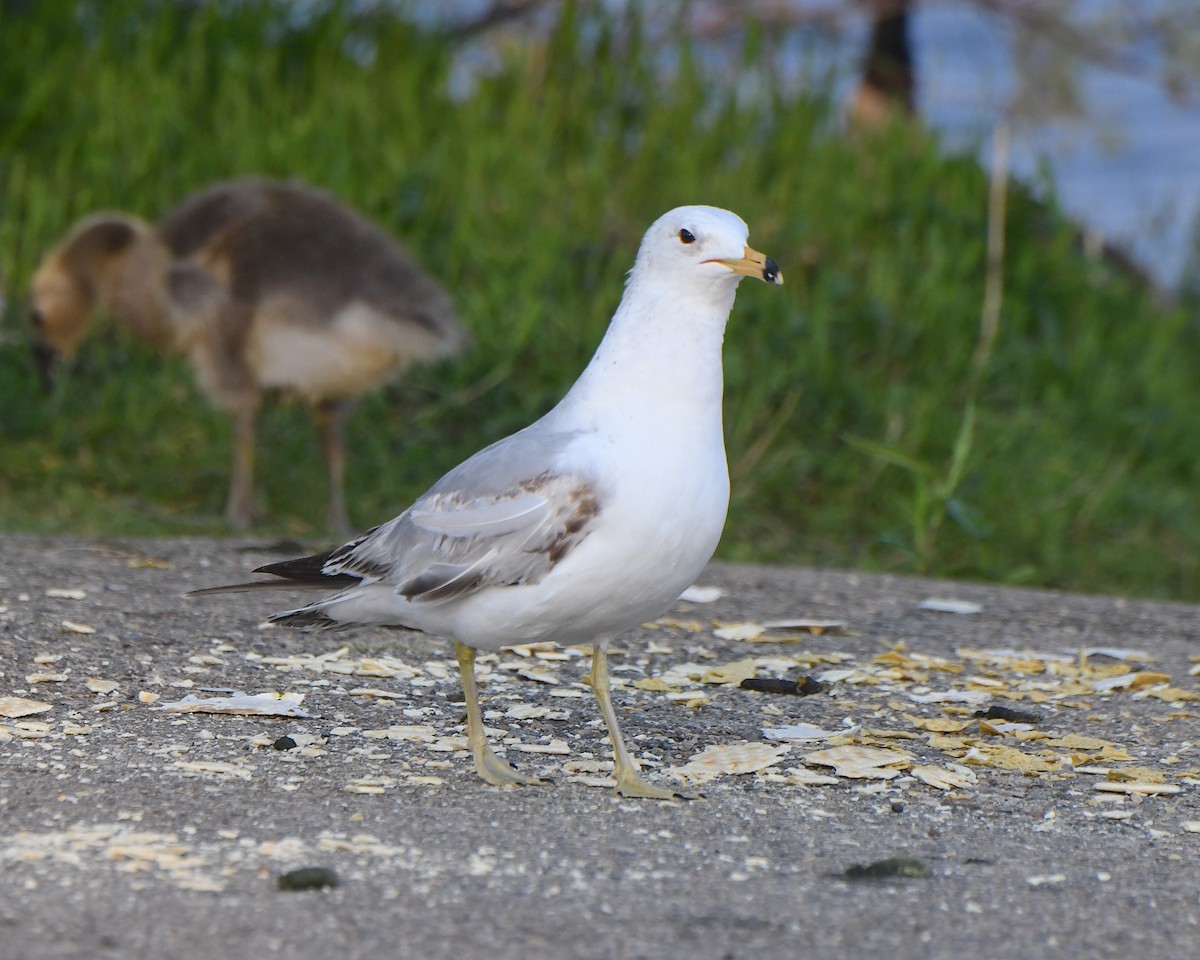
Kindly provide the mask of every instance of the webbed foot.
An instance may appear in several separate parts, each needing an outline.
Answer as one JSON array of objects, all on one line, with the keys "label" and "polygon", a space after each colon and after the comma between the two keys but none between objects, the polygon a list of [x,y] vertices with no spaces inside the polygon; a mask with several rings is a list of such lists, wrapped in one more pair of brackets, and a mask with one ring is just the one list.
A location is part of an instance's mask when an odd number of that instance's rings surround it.
[{"label": "webbed foot", "polygon": [[546,781],[538,777],[520,772],[507,761],[501,758],[484,745],[482,753],[476,753],[474,758],[476,769],[481,778],[493,786],[502,787],[520,785],[544,785]]}]

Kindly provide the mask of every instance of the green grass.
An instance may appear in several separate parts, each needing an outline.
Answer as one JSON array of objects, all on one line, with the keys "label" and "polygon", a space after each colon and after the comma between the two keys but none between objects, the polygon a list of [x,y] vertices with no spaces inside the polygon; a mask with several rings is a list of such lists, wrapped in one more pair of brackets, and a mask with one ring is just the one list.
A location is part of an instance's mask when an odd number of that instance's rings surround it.
[{"label": "green grass", "polygon": [[[201,400],[184,361],[157,357],[112,329],[98,329],[52,397],[38,391],[17,307],[36,260],[79,215],[114,207],[154,217],[209,181],[247,173],[303,178],[336,193],[396,233],[451,290],[478,343],[467,359],[423,370],[366,401],[352,424],[351,516],[362,527],[388,518],[459,459],[544,412],[572,382],[601,336],[644,227],[672,205],[700,202],[733,208],[751,224],[751,242],[780,262],[789,282],[780,290],[744,283],[727,336],[727,440],[735,492],[722,557],[905,571],[1200,601],[1200,453],[1196,328],[1186,308],[1165,309],[1135,283],[1079,253],[1072,228],[1052,206],[1014,188],[1009,207],[1004,304],[995,349],[979,383],[973,435],[931,549],[917,543],[920,489],[913,473],[862,452],[865,440],[949,475],[967,401],[984,287],[987,178],[972,159],[947,157],[933,139],[900,130],[865,144],[841,135],[829,101],[785,94],[771,68],[767,37],[748,39],[744,72],[758,80],[754,99],[682,46],[669,80],[654,74],[665,53],[631,25],[569,10],[543,51],[514,51],[464,99],[448,93],[453,47],[396,21],[326,14],[304,29],[284,29],[265,5],[104,2],[68,18],[56,4],[0,16],[0,268],[12,305],[0,342],[0,528],[12,531],[161,535],[219,532],[228,465],[228,425]],[[309,418],[299,405],[274,405],[263,415],[259,485],[271,515],[258,532],[317,538],[326,494]],[[378,52],[365,66],[346,53],[366,41]]]}]

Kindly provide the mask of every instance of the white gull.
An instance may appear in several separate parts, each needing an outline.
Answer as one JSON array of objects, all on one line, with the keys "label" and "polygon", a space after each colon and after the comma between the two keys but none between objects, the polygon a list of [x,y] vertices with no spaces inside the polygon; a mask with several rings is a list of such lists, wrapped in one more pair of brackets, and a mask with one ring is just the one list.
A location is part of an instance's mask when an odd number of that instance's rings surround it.
[{"label": "white gull", "polygon": [[620,795],[664,799],[678,793],[646,782],[624,744],[610,696],[607,646],[616,635],[662,613],[693,581],[715,551],[726,518],[729,484],[722,429],[722,342],[739,280],[748,275],[779,285],[783,278],[775,262],[747,246],[748,226],[732,212],[705,206],[685,206],[666,213],[650,227],[640,246],[624,295],[594,358],[562,401],[539,421],[476,454],[448,473],[398,517],[325,554],[270,564],[256,570],[281,579],[195,591],[200,594],[264,587],[340,587],[339,593],[270,618],[282,624],[334,626],[397,625],[452,639],[465,693],[469,744],[478,774],[494,786],[538,782],[493,753],[486,742],[474,674],[475,651],[543,640],[594,644],[590,682],[613,742],[617,791]]}]

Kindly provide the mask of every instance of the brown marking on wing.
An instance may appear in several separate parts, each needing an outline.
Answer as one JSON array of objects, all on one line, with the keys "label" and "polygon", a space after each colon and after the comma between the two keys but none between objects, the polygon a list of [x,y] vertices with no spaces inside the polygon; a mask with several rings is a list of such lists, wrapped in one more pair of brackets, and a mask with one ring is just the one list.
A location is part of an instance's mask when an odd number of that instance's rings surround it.
[{"label": "brown marking on wing", "polygon": [[[560,562],[587,534],[587,528],[600,512],[599,500],[591,483],[580,480],[568,493],[569,508],[561,515],[561,527],[544,541],[533,546],[528,552],[545,554],[551,567]],[[521,485],[526,491],[535,492],[562,478],[546,471]]]}]

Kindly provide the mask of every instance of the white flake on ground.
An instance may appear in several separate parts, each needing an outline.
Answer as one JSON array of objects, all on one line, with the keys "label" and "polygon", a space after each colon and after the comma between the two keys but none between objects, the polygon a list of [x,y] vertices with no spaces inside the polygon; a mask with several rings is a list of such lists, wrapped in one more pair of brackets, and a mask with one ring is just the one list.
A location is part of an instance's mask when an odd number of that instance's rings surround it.
[{"label": "white flake on ground", "polygon": [[978,705],[983,703],[992,698],[992,694],[986,691],[972,690],[949,690],[923,694],[907,693],[908,698],[915,702],[923,704],[936,703],[962,703]]},{"label": "white flake on ground", "polygon": [[1181,793],[1182,788],[1176,784],[1129,781],[1112,781],[1107,780],[1094,783],[1094,790],[1101,792],[1143,795],[1168,795]]},{"label": "white flake on ground", "polygon": [[547,744],[537,744],[517,742],[509,745],[511,749],[532,754],[570,755],[571,751],[566,741],[559,739],[553,739]]},{"label": "white flake on ground", "polygon": [[899,776],[902,770],[912,766],[912,753],[868,746],[846,745],[833,747],[805,755],[802,761],[807,765],[830,766],[838,776],[854,779],[891,779]]},{"label": "white flake on ground", "polygon": [[17,718],[42,713],[54,709],[52,704],[41,701],[12,696],[2,696],[0,700],[0,716],[11,718]]},{"label": "white flake on ground", "polygon": [[799,723],[776,728],[763,728],[762,732],[769,740],[802,742],[807,741],[819,741],[846,734],[858,729],[857,725],[851,728],[844,728],[836,730],[829,730],[823,729],[813,724]]},{"label": "white flake on ground", "polygon": [[931,597],[917,603],[918,609],[964,615],[979,614],[984,607],[977,603],[960,599]]},{"label": "white flake on ground", "polygon": [[744,680],[755,677],[757,671],[755,661],[752,657],[709,668],[704,671],[699,678],[701,683],[714,685],[733,684],[739,684]]},{"label": "white flake on ground", "polygon": [[910,774],[928,785],[941,790],[962,789],[969,787],[977,783],[977,776],[966,767],[957,766],[954,770],[932,765],[921,765],[910,769]]},{"label": "white flake on ground", "polygon": [[778,781],[790,785],[811,786],[835,785],[840,782],[837,777],[819,773],[804,767],[788,767],[780,775],[770,772],[759,775],[764,779],[772,782],[778,777]]},{"label": "white flake on ground", "polygon": [[427,725],[394,725],[385,729],[371,730],[362,731],[363,736],[372,739],[386,739],[401,742],[431,743],[439,738],[439,733],[434,727]]},{"label": "white flake on ground", "polygon": [[256,715],[304,718],[310,716],[299,707],[305,695],[291,692],[268,692],[251,695],[238,692],[230,696],[202,698],[190,694],[175,702],[159,704],[155,709],[163,712]]},{"label": "white flake on ground", "polygon": [[697,785],[708,782],[722,776],[753,773],[778,764],[791,750],[786,746],[773,746],[761,743],[742,742],[738,743],[710,746],[681,766],[668,768],[665,772],[675,777],[686,784]]},{"label": "white flake on ground", "polygon": [[1048,885],[1056,885],[1064,883],[1067,878],[1065,874],[1049,874],[1047,875],[1035,875],[1026,878],[1026,882],[1031,886],[1037,887]]},{"label": "white flake on ground", "polygon": [[117,681],[108,680],[97,678],[88,678],[84,683],[90,691],[95,693],[106,694],[110,693],[118,689],[120,685]]},{"label": "white flake on ground", "polygon": [[381,794],[388,790],[394,789],[398,785],[398,781],[395,777],[383,776],[370,776],[357,779],[346,784],[343,789],[347,792],[362,794]]},{"label": "white flake on ground", "polygon": [[1156,658],[1144,650],[1103,646],[1084,647],[1082,653],[1085,657],[1089,657],[1098,655],[1120,660],[1150,663],[1154,662]]},{"label": "white flake on ground", "polygon": [[205,776],[228,777],[245,780],[251,779],[253,774],[252,768],[247,765],[221,761],[176,761],[173,767],[187,776]]},{"label": "white flake on ground", "polygon": [[713,630],[713,635],[720,639],[732,641],[751,641],[756,639],[764,633],[765,629],[763,625],[755,622],[725,623]]},{"label": "white flake on ground", "polygon": [[807,618],[792,618],[766,621],[761,624],[766,629],[780,629],[801,631],[817,635],[834,630],[844,630],[847,626],[846,621],[836,620],[823,620]]},{"label": "white flake on ground", "polygon": [[713,603],[723,595],[723,591],[718,587],[693,585],[684,591],[678,599],[688,602],[702,604]]}]

